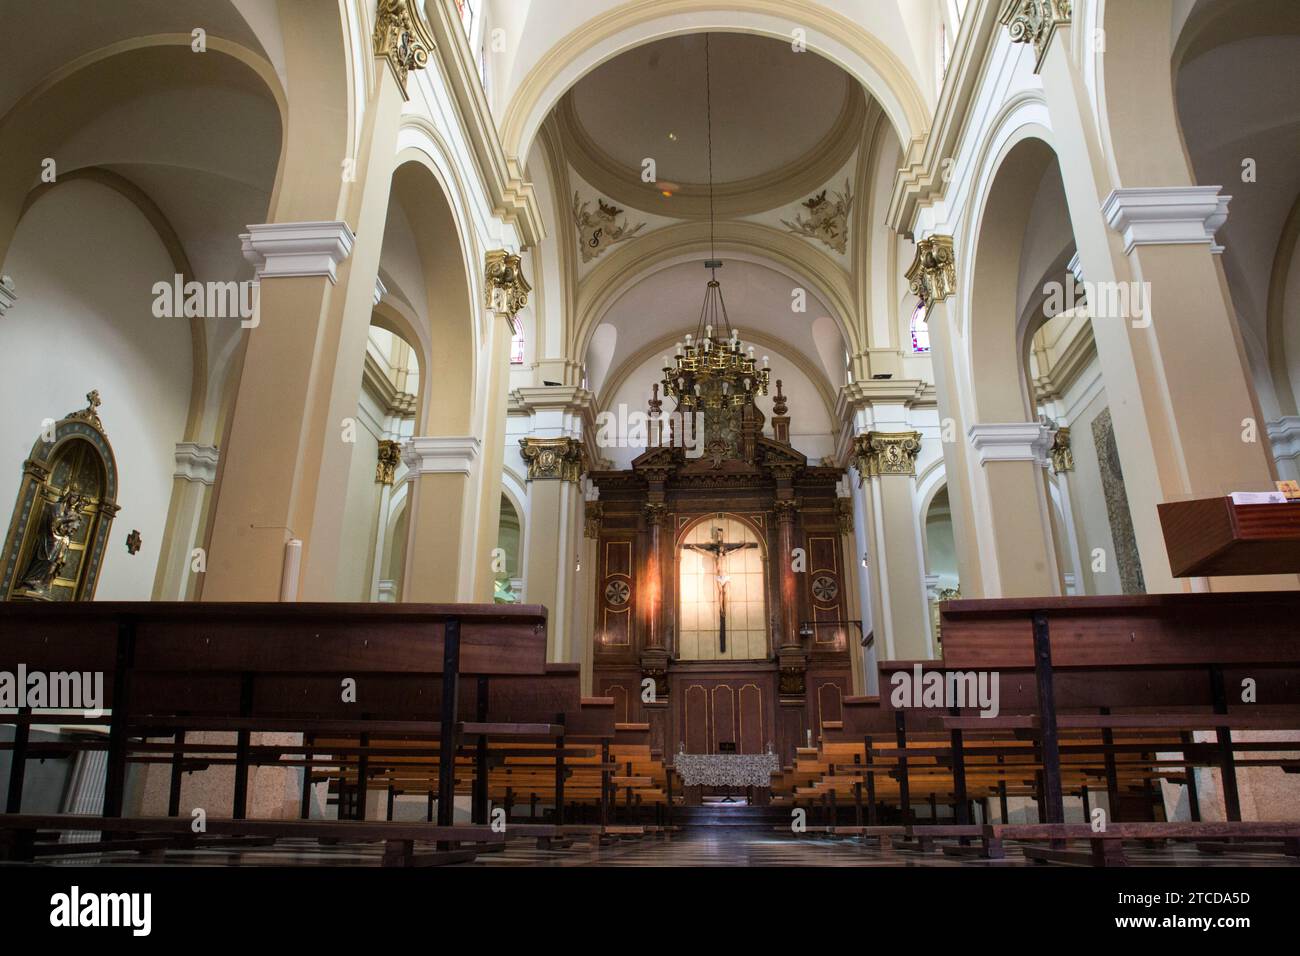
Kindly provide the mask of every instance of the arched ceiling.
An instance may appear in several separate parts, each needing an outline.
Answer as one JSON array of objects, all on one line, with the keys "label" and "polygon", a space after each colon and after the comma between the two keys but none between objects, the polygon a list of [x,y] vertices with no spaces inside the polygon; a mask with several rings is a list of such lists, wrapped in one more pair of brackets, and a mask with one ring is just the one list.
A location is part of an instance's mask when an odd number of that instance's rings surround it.
[{"label": "arched ceiling", "polygon": [[[838,370],[825,368],[821,353],[828,351],[824,333],[815,337],[814,324],[831,312],[810,290],[806,290],[806,312],[792,311],[793,291],[799,284],[784,273],[760,262],[725,257],[718,277],[732,325],[740,331],[742,339],[753,341],[754,334],[782,343],[834,389],[841,384]],[[656,342],[695,333],[709,274],[697,260],[669,265],[636,281],[608,309],[601,323],[617,331],[612,355],[599,354],[600,364],[613,374]],[[602,375],[602,381],[590,381],[598,392],[609,378]],[[781,377],[782,369],[773,365],[773,379]],[[588,349],[589,372],[596,356]],[[755,346],[756,358],[764,354],[762,346]],[[837,351],[842,354],[842,340]]]},{"label": "arched ceiling", "polygon": [[[714,32],[674,36],[647,43],[607,61],[582,78],[560,101],[553,113],[567,158],[581,177],[615,201],[676,218],[706,218],[709,211],[709,106],[706,96],[706,35],[712,100],[712,164],[717,215],[744,215],[784,205],[822,186],[841,169],[860,140],[870,101],[860,85],[838,66],[812,52],[793,52],[790,43],[751,34]],[[644,178],[646,160],[653,160],[653,180]]]},{"label": "arched ceiling", "polygon": [[129,3],[98,3],[85,0],[42,0],[5,4],[3,32],[13,42],[5,43],[4,68],[0,73],[0,119],[23,96],[51,72],[51,64],[65,64],[91,52],[134,37],[171,33],[188,34],[200,26],[211,36],[223,36],[265,56],[265,52],[236,6],[227,0],[133,0]]},{"label": "arched ceiling", "polygon": [[[708,35],[714,129],[713,172],[716,183],[729,183],[764,176],[800,159],[818,147],[832,130],[849,100],[851,80],[840,68],[814,54],[792,52],[791,44],[748,34],[720,33]],[[705,184],[708,178],[704,33],[667,38],[638,47],[598,67],[578,82],[570,94],[576,118],[592,146],[625,167],[640,169],[644,157],[655,158],[660,178],[682,184]]]}]

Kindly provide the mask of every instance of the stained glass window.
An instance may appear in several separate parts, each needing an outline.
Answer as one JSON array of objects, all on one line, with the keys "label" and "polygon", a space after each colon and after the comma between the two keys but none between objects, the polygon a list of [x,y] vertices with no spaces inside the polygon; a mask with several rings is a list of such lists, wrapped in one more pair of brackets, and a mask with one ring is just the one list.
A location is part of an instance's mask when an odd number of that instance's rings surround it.
[{"label": "stained glass window", "polygon": [[521,326],[518,331],[514,334],[511,341],[510,360],[511,364],[523,364],[525,360],[524,357],[524,333]]},{"label": "stained glass window", "polygon": [[923,303],[919,303],[911,316],[910,325],[911,348],[913,353],[928,353],[930,349],[930,336],[927,318],[927,311]]}]

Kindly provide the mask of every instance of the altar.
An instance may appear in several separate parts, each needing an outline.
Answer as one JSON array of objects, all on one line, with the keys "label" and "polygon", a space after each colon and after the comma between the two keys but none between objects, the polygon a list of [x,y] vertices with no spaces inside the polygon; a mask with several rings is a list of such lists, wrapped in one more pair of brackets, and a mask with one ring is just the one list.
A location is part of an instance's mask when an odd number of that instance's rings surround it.
[{"label": "altar", "polygon": [[688,807],[701,805],[705,787],[725,788],[728,792],[745,789],[750,803],[764,805],[768,802],[772,774],[780,771],[780,759],[773,753],[751,754],[731,753],[693,754],[679,752],[674,759],[673,769],[681,779]]}]

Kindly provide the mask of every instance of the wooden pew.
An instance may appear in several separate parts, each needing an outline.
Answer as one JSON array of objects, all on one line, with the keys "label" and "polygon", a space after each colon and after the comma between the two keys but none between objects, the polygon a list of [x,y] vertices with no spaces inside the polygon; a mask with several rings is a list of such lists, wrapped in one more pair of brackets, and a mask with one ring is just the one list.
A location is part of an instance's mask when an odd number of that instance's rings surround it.
[{"label": "wooden pew", "polygon": [[[231,820],[208,819],[209,832],[292,835],[307,832],[297,821],[261,821],[246,827],[248,772],[269,749],[253,744],[254,733],[375,736],[388,735],[436,742],[439,771],[438,826],[320,830],[328,821],[310,821],[310,832],[349,838],[361,833],[398,842],[385,861],[404,865],[464,858],[457,844],[497,842],[490,827],[452,827],[455,755],[462,735],[550,734],[549,726],[458,721],[461,676],[475,677],[481,687],[494,678],[545,675],[546,615],[544,608],[499,605],[243,604],[95,602],[60,604],[0,603],[0,669],[38,671],[102,671],[109,710],[108,761],[102,817],[54,820],[21,815],[21,794],[31,726],[51,720],[41,712],[0,716],[16,727],[8,801],[0,826],[10,831],[49,830],[55,823],[113,833],[164,832],[189,820],[124,819],[122,805],[128,760],[156,758],[147,738],[173,736],[169,756],[173,766],[171,808],[177,808],[181,773],[187,759],[211,764],[214,745],[186,742],[190,731],[234,733],[228,759],[235,770]],[[416,834],[438,844],[444,855],[418,860],[403,848]],[[67,725],[102,723],[102,719],[59,716],[56,723]],[[344,699],[343,681],[354,681],[355,697]],[[292,766],[279,753],[270,762]],[[301,753],[309,745],[280,749]]]}]

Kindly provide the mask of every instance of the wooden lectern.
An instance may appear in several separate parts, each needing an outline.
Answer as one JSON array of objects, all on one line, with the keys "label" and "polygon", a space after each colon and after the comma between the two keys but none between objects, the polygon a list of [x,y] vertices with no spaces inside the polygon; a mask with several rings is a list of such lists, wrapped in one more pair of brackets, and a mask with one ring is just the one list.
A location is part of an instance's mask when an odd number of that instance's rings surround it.
[{"label": "wooden lectern", "polygon": [[1289,573],[1300,573],[1300,503],[1236,504],[1227,496],[1160,504],[1158,510],[1172,573],[1176,577]]}]

